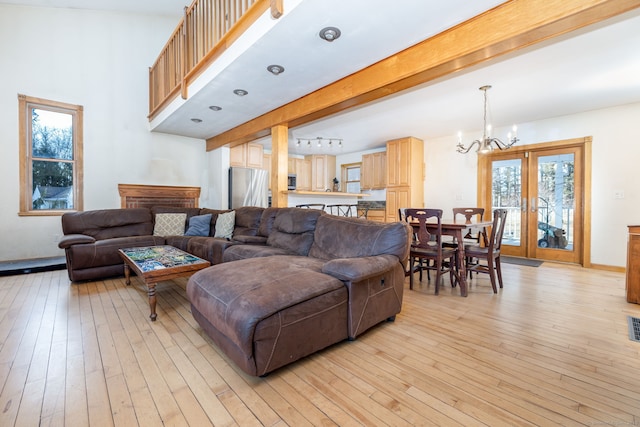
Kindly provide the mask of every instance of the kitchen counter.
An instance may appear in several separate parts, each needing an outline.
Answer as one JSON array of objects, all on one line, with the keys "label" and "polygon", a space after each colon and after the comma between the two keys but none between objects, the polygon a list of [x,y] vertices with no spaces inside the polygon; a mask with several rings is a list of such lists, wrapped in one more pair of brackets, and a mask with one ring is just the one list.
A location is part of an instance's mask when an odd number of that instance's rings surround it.
[{"label": "kitchen counter", "polygon": [[368,197],[370,194],[355,193],[337,192],[327,191],[323,192],[317,191],[304,191],[297,190],[293,191],[286,191],[287,194],[292,195],[310,196],[333,197],[348,197],[355,198]]},{"label": "kitchen counter", "polygon": [[368,207],[370,211],[371,210],[385,210],[386,208],[386,201],[382,200],[376,200],[372,201],[358,201],[357,203],[359,207]]}]

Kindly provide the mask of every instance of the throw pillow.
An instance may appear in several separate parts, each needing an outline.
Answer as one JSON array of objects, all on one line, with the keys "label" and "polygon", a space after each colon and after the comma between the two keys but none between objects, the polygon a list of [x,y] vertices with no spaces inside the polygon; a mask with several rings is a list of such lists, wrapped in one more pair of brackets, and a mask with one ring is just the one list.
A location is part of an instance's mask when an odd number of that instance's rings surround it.
[{"label": "throw pillow", "polygon": [[162,237],[167,236],[179,236],[184,235],[186,218],[186,213],[164,213],[162,214],[156,214],[155,218],[155,222],[153,235]]},{"label": "throw pillow", "polygon": [[187,230],[184,236],[208,236],[210,231],[210,223],[212,214],[206,214],[202,215],[194,216],[189,219],[189,225]]},{"label": "throw pillow", "polygon": [[222,213],[218,215],[215,228],[215,233],[214,237],[231,238],[234,230],[235,222],[235,211],[231,211],[226,213]]}]

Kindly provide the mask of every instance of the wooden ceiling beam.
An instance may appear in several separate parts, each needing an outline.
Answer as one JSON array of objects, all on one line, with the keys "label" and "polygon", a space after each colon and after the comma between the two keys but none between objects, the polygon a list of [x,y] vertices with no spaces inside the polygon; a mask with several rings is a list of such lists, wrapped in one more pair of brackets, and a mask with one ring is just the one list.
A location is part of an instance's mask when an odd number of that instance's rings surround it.
[{"label": "wooden ceiling beam", "polygon": [[284,125],[293,128],[347,109],[367,103],[438,78],[531,45],[587,26],[640,7],[640,0],[511,0],[413,46],[333,83],[227,131],[206,140],[207,151],[228,145],[233,146],[267,136],[273,126]]}]

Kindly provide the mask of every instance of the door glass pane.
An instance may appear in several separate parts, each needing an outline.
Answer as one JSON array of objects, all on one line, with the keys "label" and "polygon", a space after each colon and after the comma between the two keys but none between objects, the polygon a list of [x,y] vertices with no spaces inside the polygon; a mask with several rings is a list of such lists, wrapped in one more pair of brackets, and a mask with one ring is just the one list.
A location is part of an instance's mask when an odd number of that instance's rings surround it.
[{"label": "door glass pane", "polygon": [[574,154],[563,154],[562,155],[540,156],[538,162],[538,247],[545,248],[552,248],[568,250],[573,250],[573,228],[575,203],[574,186]]},{"label": "door glass pane", "polygon": [[492,162],[492,210],[499,208],[508,210],[502,244],[504,245],[521,246],[521,217],[520,213],[522,196],[522,163],[520,159],[512,159],[510,160],[500,160]]}]

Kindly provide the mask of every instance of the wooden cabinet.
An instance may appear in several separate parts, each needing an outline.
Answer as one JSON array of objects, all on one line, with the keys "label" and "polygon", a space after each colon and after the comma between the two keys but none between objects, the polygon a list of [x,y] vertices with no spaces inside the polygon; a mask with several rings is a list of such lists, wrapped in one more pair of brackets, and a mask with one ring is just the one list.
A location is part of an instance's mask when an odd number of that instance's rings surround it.
[{"label": "wooden cabinet", "polygon": [[[386,195],[386,222],[390,222],[399,221],[399,216],[398,212],[399,208],[418,207],[418,205],[411,203],[411,188],[407,186],[403,186],[401,187],[395,187],[387,188]],[[422,207],[424,203],[420,203],[419,206]]]},{"label": "wooden cabinet", "polygon": [[362,155],[361,178],[360,185],[362,190],[373,190],[384,189],[386,186],[387,177],[386,170],[386,152],[378,152],[376,153]]},{"label": "wooden cabinet", "polygon": [[328,189],[332,189],[333,184],[333,180],[336,176],[336,158],[332,155],[313,155],[309,156],[305,156],[305,159],[309,160],[311,164],[311,191],[325,191]]},{"label": "wooden cabinet", "polygon": [[370,220],[380,222],[385,222],[386,216],[385,210],[381,209],[370,209],[367,213],[367,219]]},{"label": "wooden cabinet", "polygon": [[398,208],[424,207],[424,144],[422,140],[412,137],[407,137],[387,142],[386,161],[387,178],[386,205],[386,222],[398,221]]},{"label": "wooden cabinet", "polygon": [[294,158],[289,157],[288,162],[288,170],[290,174],[296,174],[296,190],[305,191],[312,191],[311,176],[311,171],[312,167],[310,159]]},{"label": "wooden cabinet", "polygon": [[263,146],[259,144],[242,144],[231,148],[230,151],[230,166],[235,167],[263,168]]},{"label": "wooden cabinet", "polygon": [[632,226],[628,226],[628,248],[627,255],[626,278],[626,296],[627,302],[639,304],[640,302],[640,226],[636,225]]}]

